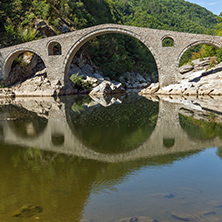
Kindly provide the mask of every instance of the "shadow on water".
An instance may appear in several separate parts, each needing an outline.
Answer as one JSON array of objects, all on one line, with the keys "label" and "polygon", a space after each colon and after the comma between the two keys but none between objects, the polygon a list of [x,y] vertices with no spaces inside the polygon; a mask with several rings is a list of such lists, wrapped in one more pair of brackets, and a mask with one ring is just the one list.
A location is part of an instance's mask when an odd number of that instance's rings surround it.
[{"label": "shadow on water", "polygon": [[[71,108],[68,109],[67,117],[69,125],[72,131],[82,142],[86,146],[98,152],[105,153],[124,153],[136,149],[146,141],[150,136],[155,128],[158,116],[158,103],[155,103],[144,98],[134,98],[125,96],[120,103],[111,105],[107,107],[98,104],[90,107],[84,106],[79,106],[80,102],[73,103]],[[84,104],[84,99],[82,104]]]}]

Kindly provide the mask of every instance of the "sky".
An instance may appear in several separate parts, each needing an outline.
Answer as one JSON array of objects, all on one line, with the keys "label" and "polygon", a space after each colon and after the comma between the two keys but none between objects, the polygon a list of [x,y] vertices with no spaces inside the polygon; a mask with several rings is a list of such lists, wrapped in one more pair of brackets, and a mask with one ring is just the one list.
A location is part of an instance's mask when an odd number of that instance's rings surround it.
[{"label": "sky", "polygon": [[189,2],[198,4],[199,5],[206,8],[207,9],[217,15],[219,15],[222,11],[222,0],[188,0]]}]

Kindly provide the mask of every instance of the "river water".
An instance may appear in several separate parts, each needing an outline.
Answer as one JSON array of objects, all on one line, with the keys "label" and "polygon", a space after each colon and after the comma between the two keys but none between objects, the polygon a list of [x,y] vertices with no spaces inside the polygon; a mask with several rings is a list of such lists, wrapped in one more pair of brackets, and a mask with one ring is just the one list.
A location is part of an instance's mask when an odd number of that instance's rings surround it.
[{"label": "river water", "polygon": [[222,140],[222,117],[216,106],[202,109],[200,103],[192,100],[187,106],[177,101],[160,100],[141,97],[134,93],[130,93],[120,97],[93,100],[87,96],[79,97],[67,97],[60,100],[27,98],[14,100],[11,104],[4,103],[0,109],[0,221],[79,221],[83,222],[146,221],[222,221]]}]

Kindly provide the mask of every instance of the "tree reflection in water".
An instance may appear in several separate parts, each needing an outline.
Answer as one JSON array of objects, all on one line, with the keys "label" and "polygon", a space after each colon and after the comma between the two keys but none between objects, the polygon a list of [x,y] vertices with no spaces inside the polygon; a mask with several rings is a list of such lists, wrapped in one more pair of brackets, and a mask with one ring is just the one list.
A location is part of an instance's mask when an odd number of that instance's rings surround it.
[{"label": "tree reflection in water", "polygon": [[158,116],[158,103],[155,103],[144,98],[134,99],[124,98],[121,104],[114,104],[108,107],[104,107],[100,105],[90,107],[78,108],[77,112],[75,104],[75,109],[69,109],[69,113],[67,113],[69,126],[73,132],[82,142],[86,146],[96,151],[103,153],[123,153],[137,148],[149,138],[155,128]]}]

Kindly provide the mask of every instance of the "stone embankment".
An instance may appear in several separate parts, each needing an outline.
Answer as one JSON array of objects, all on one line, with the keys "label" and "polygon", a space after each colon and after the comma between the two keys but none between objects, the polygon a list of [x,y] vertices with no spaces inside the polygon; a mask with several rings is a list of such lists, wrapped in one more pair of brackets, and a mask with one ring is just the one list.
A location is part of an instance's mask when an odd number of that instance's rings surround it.
[{"label": "stone embankment", "polygon": [[188,96],[193,95],[222,95],[222,63],[214,65],[214,67],[210,68],[209,65],[211,62],[209,58],[207,58],[201,61],[199,59],[192,62],[194,64],[182,66],[180,69],[181,77],[181,81],[177,84],[173,84],[160,88],[158,83],[152,84],[148,87],[140,91],[140,95],[152,94],[161,95],[184,95]]}]

